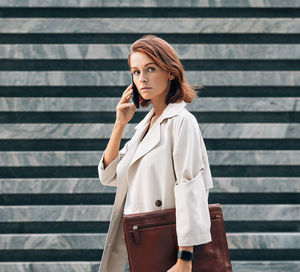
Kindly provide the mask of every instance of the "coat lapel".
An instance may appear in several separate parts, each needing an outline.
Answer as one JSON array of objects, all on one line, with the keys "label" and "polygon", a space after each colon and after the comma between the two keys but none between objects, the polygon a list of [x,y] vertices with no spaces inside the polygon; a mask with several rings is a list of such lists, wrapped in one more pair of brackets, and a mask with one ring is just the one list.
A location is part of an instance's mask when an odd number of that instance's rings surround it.
[{"label": "coat lapel", "polygon": [[155,122],[145,136],[143,140],[141,140],[147,129],[149,125],[150,120],[154,113],[154,109],[152,108],[142,121],[135,127],[138,136],[135,143],[137,146],[136,151],[130,163],[129,167],[131,166],[138,160],[153,149],[160,141],[161,131],[161,124],[164,119],[172,117],[178,114],[181,109],[185,107],[186,102],[182,101],[177,103],[169,103],[159,118]]}]

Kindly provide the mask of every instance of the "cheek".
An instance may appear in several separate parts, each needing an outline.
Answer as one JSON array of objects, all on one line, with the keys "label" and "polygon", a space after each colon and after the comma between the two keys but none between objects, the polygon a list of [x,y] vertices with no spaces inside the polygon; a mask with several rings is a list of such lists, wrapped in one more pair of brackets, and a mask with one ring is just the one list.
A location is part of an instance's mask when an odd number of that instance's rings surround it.
[{"label": "cheek", "polygon": [[168,79],[163,75],[155,74],[157,75],[153,75],[152,79],[154,84],[164,89],[167,85],[168,83]]}]

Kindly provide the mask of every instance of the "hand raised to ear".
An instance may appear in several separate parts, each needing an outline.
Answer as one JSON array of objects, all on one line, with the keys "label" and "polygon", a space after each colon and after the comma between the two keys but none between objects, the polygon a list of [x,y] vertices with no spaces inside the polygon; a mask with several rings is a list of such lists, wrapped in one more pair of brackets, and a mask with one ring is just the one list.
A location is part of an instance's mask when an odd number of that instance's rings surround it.
[{"label": "hand raised to ear", "polygon": [[135,107],[134,103],[129,103],[133,91],[132,87],[133,87],[131,83],[124,92],[119,102],[116,107],[116,122],[118,122],[125,125],[131,120],[136,110],[136,105]]}]

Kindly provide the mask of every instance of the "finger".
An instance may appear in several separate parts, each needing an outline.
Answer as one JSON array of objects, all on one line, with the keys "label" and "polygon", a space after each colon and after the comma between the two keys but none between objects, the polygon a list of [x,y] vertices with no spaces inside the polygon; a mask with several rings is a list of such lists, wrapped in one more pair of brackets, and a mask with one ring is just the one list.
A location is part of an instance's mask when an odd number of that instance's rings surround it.
[{"label": "finger", "polygon": [[123,95],[125,95],[134,87],[132,86],[134,85],[130,84],[123,93]]},{"label": "finger", "polygon": [[132,91],[131,91],[122,97],[120,103],[121,101],[121,104],[128,102],[129,102],[130,99],[132,94]]},{"label": "finger", "polygon": [[125,103],[124,102],[129,100],[132,94],[133,90],[134,89],[129,89],[127,90],[126,88],[126,90],[123,94],[121,98],[121,103]]},{"label": "finger", "polygon": [[124,103],[120,105],[119,108],[121,110],[126,109],[124,108],[129,108],[130,106],[134,107],[134,103]]}]

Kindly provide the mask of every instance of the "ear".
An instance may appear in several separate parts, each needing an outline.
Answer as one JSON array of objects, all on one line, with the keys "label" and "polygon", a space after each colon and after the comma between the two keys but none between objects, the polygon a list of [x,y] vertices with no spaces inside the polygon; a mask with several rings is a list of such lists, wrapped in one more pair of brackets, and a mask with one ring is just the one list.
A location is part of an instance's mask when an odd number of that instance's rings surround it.
[{"label": "ear", "polygon": [[176,77],[171,73],[169,73],[169,79],[172,80]]}]

